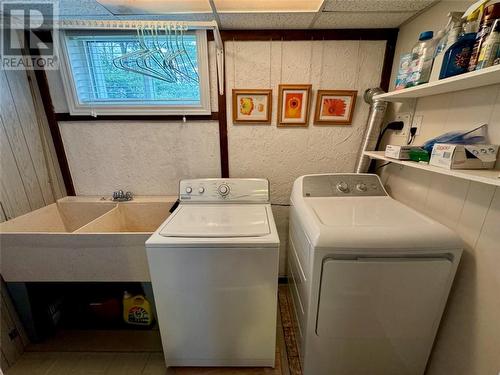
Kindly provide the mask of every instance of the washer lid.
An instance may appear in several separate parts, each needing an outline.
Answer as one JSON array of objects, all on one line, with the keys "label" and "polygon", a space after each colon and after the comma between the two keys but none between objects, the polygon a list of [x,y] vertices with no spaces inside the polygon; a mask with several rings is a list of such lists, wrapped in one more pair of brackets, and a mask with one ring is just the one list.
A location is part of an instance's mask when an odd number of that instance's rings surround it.
[{"label": "washer lid", "polygon": [[193,205],[181,204],[176,211],[172,214],[173,216],[159,232],[160,235],[166,237],[198,237],[202,238],[215,237],[258,237],[270,234],[270,229],[266,209],[264,205],[253,205],[249,204],[231,205],[227,204],[221,205]]}]

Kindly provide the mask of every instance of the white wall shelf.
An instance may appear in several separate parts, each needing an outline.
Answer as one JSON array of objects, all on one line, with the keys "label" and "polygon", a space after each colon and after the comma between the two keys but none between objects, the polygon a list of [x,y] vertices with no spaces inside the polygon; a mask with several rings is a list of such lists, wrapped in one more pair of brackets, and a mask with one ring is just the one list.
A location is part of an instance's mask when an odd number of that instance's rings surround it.
[{"label": "white wall shelf", "polygon": [[471,72],[456,76],[417,86],[387,93],[375,96],[376,99],[394,102],[399,102],[411,99],[434,95],[469,89],[496,84],[500,83],[500,64],[492,67],[487,68],[477,71]]},{"label": "white wall shelf", "polygon": [[500,186],[500,170],[452,170],[431,166],[425,163],[421,163],[410,161],[406,161],[389,158],[384,156],[384,151],[365,151],[363,154],[373,159],[382,160],[409,167],[428,171],[430,172],[442,174],[464,179],[492,185]]}]

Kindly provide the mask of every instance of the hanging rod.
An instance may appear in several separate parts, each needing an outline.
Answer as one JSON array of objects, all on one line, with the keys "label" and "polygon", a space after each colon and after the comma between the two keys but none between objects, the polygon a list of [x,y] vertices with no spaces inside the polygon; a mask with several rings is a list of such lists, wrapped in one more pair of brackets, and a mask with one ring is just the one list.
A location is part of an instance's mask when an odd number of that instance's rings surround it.
[{"label": "hanging rod", "polygon": [[[108,30],[112,29],[121,30],[135,30],[138,28],[162,28],[174,25],[184,26],[192,30],[212,30],[216,47],[216,54],[218,82],[220,96],[224,94],[224,55],[223,44],[218,25],[216,21],[179,21],[157,20],[94,20],[88,19],[84,20],[70,19],[53,20],[53,27],[64,30]],[[8,27],[12,29],[25,29],[24,20],[16,17],[11,17]],[[42,18],[39,24],[44,24]]]},{"label": "hanging rod", "polygon": [[218,26],[217,21],[179,21],[157,20],[87,20],[63,19],[61,20],[54,20],[54,26],[60,29],[64,29],[68,30],[72,29],[87,30],[91,29],[102,30],[116,29],[123,30],[135,30],[138,28],[162,28],[174,25],[184,26],[192,30],[212,30],[214,33],[214,38],[217,48],[223,48],[222,40]]}]

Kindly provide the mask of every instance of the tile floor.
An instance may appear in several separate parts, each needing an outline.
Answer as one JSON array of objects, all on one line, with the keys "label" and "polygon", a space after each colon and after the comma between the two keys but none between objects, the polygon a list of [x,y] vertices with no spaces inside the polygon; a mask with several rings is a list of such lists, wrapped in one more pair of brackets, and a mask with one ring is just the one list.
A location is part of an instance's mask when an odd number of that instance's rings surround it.
[{"label": "tile floor", "polygon": [[220,374],[243,375],[302,375],[297,348],[293,331],[293,324],[291,306],[291,299],[287,285],[282,284],[279,288],[279,308],[277,334],[277,351],[275,368],[172,368],[166,369],[161,352],[82,352],[26,351],[21,358],[11,368],[6,371],[5,375],[216,375]]}]

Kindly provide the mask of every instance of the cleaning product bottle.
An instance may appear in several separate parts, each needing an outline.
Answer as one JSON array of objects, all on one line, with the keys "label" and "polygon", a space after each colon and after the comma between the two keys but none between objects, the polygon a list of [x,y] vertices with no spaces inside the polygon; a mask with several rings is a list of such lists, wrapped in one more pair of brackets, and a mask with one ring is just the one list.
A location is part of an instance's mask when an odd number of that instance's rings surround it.
[{"label": "cleaning product bottle", "polygon": [[489,67],[493,65],[495,60],[497,56],[500,52],[500,18],[495,21],[495,22],[489,35],[482,44],[476,68],[476,70]]},{"label": "cleaning product bottle", "polygon": [[425,31],[420,34],[418,42],[415,45],[412,50],[412,60],[410,66],[410,73],[405,87],[409,87],[429,82],[428,81],[430,76],[434,54],[436,40],[431,39],[433,38],[433,31]]},{"label": "cleaning product bottle", "polygon": [[458,41],[451,45],[445,53],[439,77],[439,79],[442,79],[461,74],[467,72],[470,58],[475,40],[476,33],[466,33],[458,39]]},{"label": "cleaning product bottle", "polygon": [[475,70],[478,62],[479,55],[482,49],[482,45],[490,33],[492,29],[493,25],[496,20],[500,18],[500,3],[498,2],[487,6],[484,10],[479,28],[471,56],[469,64],[468,70],[471,71]]},{"label": "cleaning product bottle", "polygon": [[447,39],[446,30],[439,30],[435,38],[435,46],[433,58],[433,62],[431,72],[429,78],[429,83],[439,79],[439,72],[436,67],[441,65],[443,57]]},{"label": "cleaning product bottle", "polygon": [[468,15],[461,34],[456,42],[449,47],[445,53],[442,66],[440,72],[439,79],[443,79],[449,77],[461,74],[467,72],[472,51],[475,42],[478,26],[478,21],[480,10],[480,9]]},{"label": "cleaning product bottle", "polygon": [[150,304],[147,300],[143,295],[139,295],[133,296],[125,290],[123,298],[123,317],[125,322],[132,325],[136,325],[147,326],[151,325],[152,321],[152,313]]},{"label": "cleaning product bottle", "polygon": [[429,81],[432,82],[438,80],[444,57],[444,54],[449,46],[456,42],[462,30],[462,18],[463,12],[450,12],[448,15],[449,19],[447,24],[445,28],[444,34],[440,40],[438,41],[434,56],[434,60]]}]

